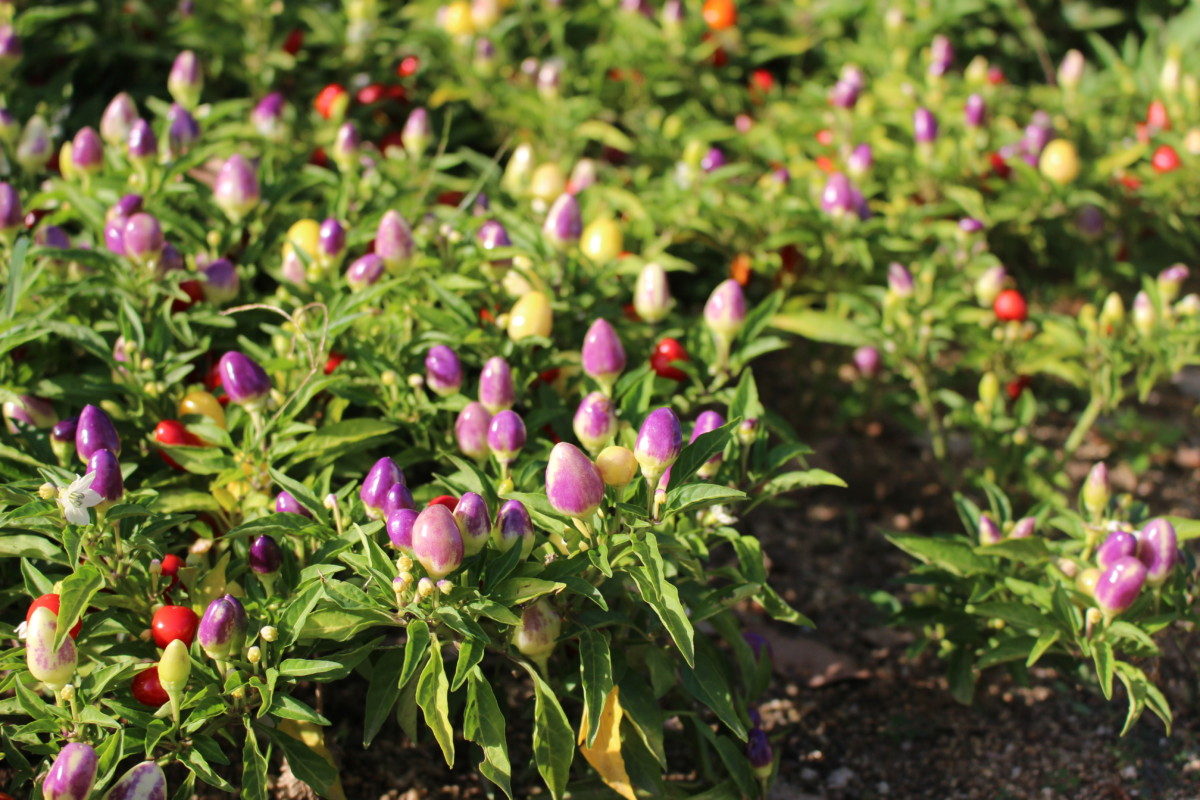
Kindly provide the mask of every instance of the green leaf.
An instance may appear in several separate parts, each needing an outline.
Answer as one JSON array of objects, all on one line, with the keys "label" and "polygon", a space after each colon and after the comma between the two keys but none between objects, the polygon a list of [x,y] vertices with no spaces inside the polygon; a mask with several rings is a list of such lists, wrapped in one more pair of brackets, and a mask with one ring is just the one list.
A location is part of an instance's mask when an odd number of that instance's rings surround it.
[{"label": "green leaf", "polygon": [[791,471],[775,476],[762,486],[760,491],[765,494],[774,495],[798,489],[819,486],[833,486],[845,488],[847,485],[843,479],[825,470],[813,469]]},{"label": "green leaf", "polygon": [[554,693],[530,663],[522,662],[533,682],[535,697],[533,740],[534,761],[553,799],[562,798],[566,788],[571,765],[575,754],[574,734],[565,714]]},{"label": "green leaf", "polygon": [[740,420],[732,420],[724,425],[701,435],[693,442],[684,447],[672,468],[668,490],[676,488],[684,483],[695,474],[697,470],[711,458],[723,452],[729,441],[733,430],[739,424]]},{"label": "green leaf", "polygon": [[870,344],[870,339],[860,327],[851,321],[831,313],[809,309],[786,310],[775,315],[771,321],[772,325],[778,329],[816,341],[855,347]]},{"label": "green leaf", "polygon": [[182,748],[180,758],[182,763],[202,781],[212,787],[226,791],[233,791],[234,787],[218,774],[214,772],[199,748],[194,747]]},{"label": "green leaf", "polygon": [[655,535],[651,531],[635,537],[634,548],[642,562],[640,566],[635,564],[628,567],[627,571],[637,584],[642,597],[653,609],[672,638],[688,666],[694,666],[694,631],[679,597],[678,589],[664,577],[664,566]]},{"label": "green leaf", "polygon": [[53,650],[57,652],[73,626],[81,617],[95,595],[104,585],[103,575],[97,568],[88,564],[77,566],[75,571],[62,582],[62,590],[60,594],[60,607]]},{"label": "green leaf", "polygon": [[328,796],[338,776],[335,767],[301,741],[275,728],[263,728],[266,733],[283,753],[296,777],[311,787],[321,796]]},{"label": "green leaf", "polygon": [[61,561],[62,557],[62,552],[59,546],[50,540],[40,536],[29,534],[18,534],[0,537],[0,557],[6,556]]},{"label": "green leaf", "polygon": [[1044,632],[1040,635],[1034,645],[1031,649],[1025,663],[1027,668],[1032,667],[1053,644],[1058,641],[1061,635],[1060,631],[1056,629]]},{"label": "green leaf", "polygon": [[296,463],[318,457],[330,462],[339,457],[368,447],[374,444],[371,440],[386,436],[398,429],[396,424],[379,419],[368,417],[360,417],[341,421],[324,427],[300,441],[288,456]]},{"label": "green leaf", "polygon": [[416,700],[423,712],[427,727],[431,730],[441,749],[447,765],[453,768],[454,758],[454,733],[449,716],[448,691],[448,683],[438,640],[434,637],[430,641],[429,656],[418,680],[416,691]]},{"label": "green leaf", "polygon": [[693,510],[719,504],[727,504],[743,500],[747,497],[744,492],[721,485],[710,483],[694,483],[680,486],[668,492],[664,514],[680,514]]},{"label": "green leaf", "polygon": [[579,638],[581,681],[583,692],[588,734],[586,745],[591,748],[600,725],[600,720],[606,700],[613,686],[613,681],[609,639],[604,633],[587,627],[581,633]]},{"label": "green leaf", "polygon": [[1111,644],[1103,640],[1093,643],[1092,654],[1098,679],[1105,699],[1111,699],[1114,664],[1113,652]]},{"label": "green leaf", "polygon": [[485,645],[478,640],[473,638],[468,638],[460,643],[454,675],[450,684],[450,691],[457,691],[466,679],[471,670],[481,662],[485,654]]},{"label": "green leaf", "polygon": [[344,667],[341,662],[324,660],[315,660],[295,658],[288,658],[279,664],[280,675],[291,677],[310,677],[319,679],[330,674],[342,671]]},{"label": "green leaf", "polygon": [[751,370],[745,370],[742,374],[729,406],[729,415],[731,419],[757,419],[762,416],[765,410],[760,401],[757,386]]},{"label": "green leaf", "polygon": [[905,552],[923,562],[939,567],[959,576],[965,577],[989,570],[989,562],[974,552],[973,548],[961,540],[944,537],[935,537],[913,534],[895,534],[887,534],[886,538]]},{"label": "green leaf", "polygon": [[683,686],[691,695],[711,709],[730,731],[743,741],[747,739],[748,733],[737,710],[731,679],[723,668],[725,661],[706,638],[701,638],[697,644],[694,668],[682,668],[681,673]]},{"label": "green leaf", "polygon": [[267,800],[268,796],[267,782],[268,778],[268,760],[258,747],[256,734],[253,726],[247,717],[245,725],[246,733],[242,757],[242,775],[241,796],[247,800]]},{"label": "green leaf", "polygon": [[403,686],[410,680],[422,663],[430,644],[430,634],[428,624],[422,620],[414,620],[407,626],[407,638],[405,646],[403,663],[398,680],[398,685]]},{"label": "green leaf", "polygon": [[464,736],[479,745],[482,750],[483,760],[478,769],[482,775],[500,788],[509,798],[513,797],[511,789],[511,770],[505,733],[506,721],[496,699],[492,688],[477,666],[468,673],[466,709],[464,716]]},{"label": "green leaf", "polygon": [[363,724],[363,748],[369,747],[371,743],[392,711],[401,690],[400,676],[405,655],[404,651],[397,648],[387,650],[371,665],[370,676],[366,696],[366,705]]}]

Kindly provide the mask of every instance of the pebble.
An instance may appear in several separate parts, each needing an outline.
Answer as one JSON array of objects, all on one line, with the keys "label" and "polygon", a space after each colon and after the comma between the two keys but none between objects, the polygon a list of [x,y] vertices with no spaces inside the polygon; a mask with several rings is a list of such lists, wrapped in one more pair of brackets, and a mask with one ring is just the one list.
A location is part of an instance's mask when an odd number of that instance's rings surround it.
[{"label": "pebble", "polygon": [[1127,780],[1135,780],[1139,774],[1135,765],[1130,764],[1122,768],[1120,772],[1121,777]]},{"label": "pebble", "polygon": [[846,767],[839,767],[830,773],[826,781],[828,787],[832,789],[844,789],[855,779],[856,775],[854,771]]},{"label": "pebble", "polygon": [[875,789],[877,793],[881,795],[887,795],[890,791],[890,785],[885,781],[881,781],[876,784]]}]

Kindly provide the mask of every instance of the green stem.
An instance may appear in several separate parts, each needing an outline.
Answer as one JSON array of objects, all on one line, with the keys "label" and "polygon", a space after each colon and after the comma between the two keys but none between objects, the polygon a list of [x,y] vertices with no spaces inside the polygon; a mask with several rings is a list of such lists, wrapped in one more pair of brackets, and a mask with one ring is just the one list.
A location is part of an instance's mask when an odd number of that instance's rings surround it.
[{"label": "green stem", "polygon": [[1105,406],[1104,398],[1098,393],[1094,393],[1090,401],[1071,432],[1064,446],[1064,458],[1070,458],[1082,443],[1084,438],[1094,425]]},{"label": "green stem", "polygon": [[939,462],[945,462],[947,451],[945,432],[926,378],[922,370],[914,364],[910,364],[910,370],[914,387],[918,395],[919,404],[929,420],[932,450],[935,457]]}]

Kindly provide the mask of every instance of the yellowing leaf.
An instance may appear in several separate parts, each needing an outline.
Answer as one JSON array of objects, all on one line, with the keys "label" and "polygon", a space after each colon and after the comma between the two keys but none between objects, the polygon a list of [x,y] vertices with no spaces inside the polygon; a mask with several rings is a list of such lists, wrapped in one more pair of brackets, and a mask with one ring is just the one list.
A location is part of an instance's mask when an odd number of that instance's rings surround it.
[{"label": "yellowing leaf", "polygon": [[[294,739],[298,740],[333,768],[336,774],[338,770],[332,754],[325,742],[324,729],[311,722],[282,719],[279,724],[279,730]],[[340,778],[340,773],[330,787],[328,797],[332,800],[347,800]]]},{"label": "yellowing leaf", "polygon": [[578,740],[581,753],[611,789],[628,800],[636,800],[620,750],[620,724],[624,713],[619,701],[619,688],[615,685],[606,697],[604,707],[600,719],[599,728],[592,747],[584,746],[588,736],[588,721],[586,713],[582,720]]}]

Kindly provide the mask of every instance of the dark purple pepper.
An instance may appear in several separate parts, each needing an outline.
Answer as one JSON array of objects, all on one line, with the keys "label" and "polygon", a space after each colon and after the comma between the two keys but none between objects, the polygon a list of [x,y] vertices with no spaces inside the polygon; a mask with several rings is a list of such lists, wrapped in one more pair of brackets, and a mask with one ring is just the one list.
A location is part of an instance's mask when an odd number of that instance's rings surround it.
[{"label": "dark purple pepper", "polygon": [[269,535],[264,534],[255,539],[250,547],[248,561],[252,570],[259,574],[271,574],[277,572],[282,564],[283,555],[280,547],[274,538]]}]

